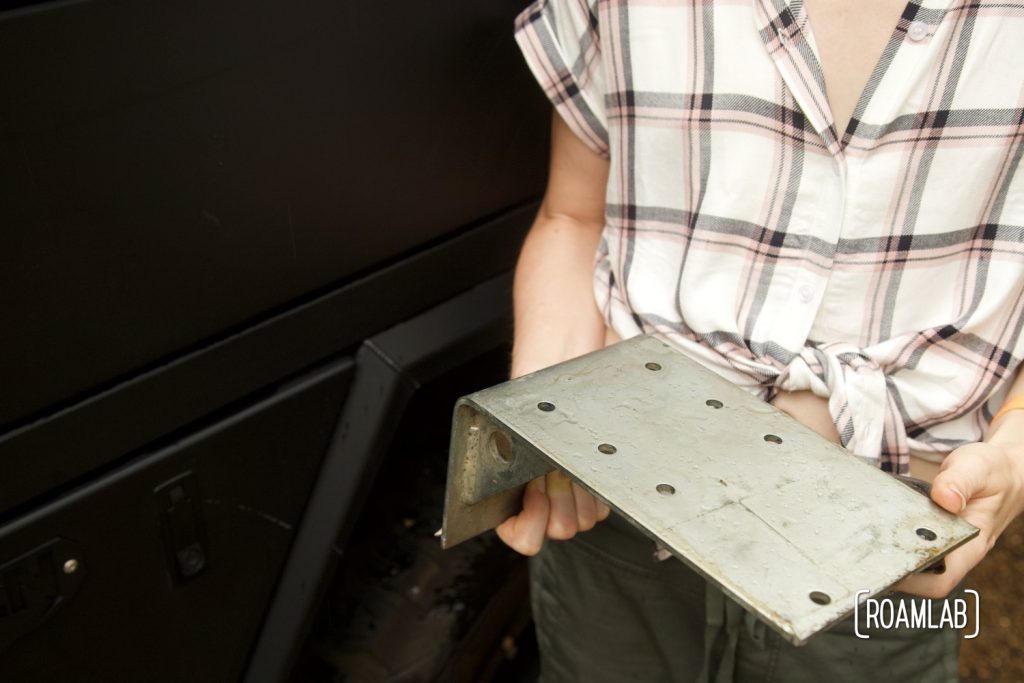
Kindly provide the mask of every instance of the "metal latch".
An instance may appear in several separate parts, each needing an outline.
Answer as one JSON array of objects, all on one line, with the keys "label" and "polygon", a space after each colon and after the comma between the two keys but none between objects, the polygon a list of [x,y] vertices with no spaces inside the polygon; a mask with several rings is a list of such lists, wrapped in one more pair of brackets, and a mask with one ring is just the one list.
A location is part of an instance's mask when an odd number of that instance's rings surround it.
[{"label": "metal latch", "polygon": [[889,475],[852,457],[847,451],[652,337],[638,337],[460,399],[455,409],[442,543],[447,548],[493,527],[520,509],[523,486],[530,480],[558,467],[654,540],[782,634],[796,645],[851,613],[859,601],[882,592],[906,576],[928,566],[977,534],[978,530]]},{"label": "metal latch", "polygon": [[167,558],[173,580],[180,582],[197,577],[207,565],[207,561],[198,486],[193,472],[187,472],[157,487],[154,491]]}]

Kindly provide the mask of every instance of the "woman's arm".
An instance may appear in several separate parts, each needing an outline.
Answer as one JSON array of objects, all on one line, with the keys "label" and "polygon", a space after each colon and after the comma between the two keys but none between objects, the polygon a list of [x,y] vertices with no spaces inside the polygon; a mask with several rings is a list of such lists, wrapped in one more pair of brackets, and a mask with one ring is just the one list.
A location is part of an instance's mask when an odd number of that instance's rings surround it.
[{"label": "woman's arm", "polygon": [[[539,213],[526,239],[516,267],[514,289],[515,330],[511,375],[520,376],[603,347],[606,328],[593,296],[594,257],[603,227],[608,160],[588,148],[557,115],[553,116],[549,180]],[[527,555],[539,552],[545,538],[566,539],[590,527],[608,515],[608,509],[558,471],[529,483],[524,498],[524,510],[497,527],[498,536],[512,548]]]},{"label": "woman's arm", "polygon": [[520,376],[602,347],[605,335],[605,325],[593,297],[594,256],[604,224],[605,190],[608,173],[608,161],[585,146],[556,114],[553,119],[550,170],[548,185],[536,219],[525,241],[516,268],[514,289],[515,331],[511,376]]}]

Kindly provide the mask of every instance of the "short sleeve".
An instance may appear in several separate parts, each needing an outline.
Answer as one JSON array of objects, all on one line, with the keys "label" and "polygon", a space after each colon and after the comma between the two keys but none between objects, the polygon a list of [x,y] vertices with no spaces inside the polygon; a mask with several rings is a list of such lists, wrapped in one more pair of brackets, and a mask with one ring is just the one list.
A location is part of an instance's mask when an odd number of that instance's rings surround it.
[{"label": "short sleeve", "polygon": [[602,64],[599,36],[597,0],[537,0],[517,17],[515,24],[515,36],[529,67],[551,102],[570,128],[592,149],[604,156],[608,156],[608,137],[604,105],[605,79]]}]

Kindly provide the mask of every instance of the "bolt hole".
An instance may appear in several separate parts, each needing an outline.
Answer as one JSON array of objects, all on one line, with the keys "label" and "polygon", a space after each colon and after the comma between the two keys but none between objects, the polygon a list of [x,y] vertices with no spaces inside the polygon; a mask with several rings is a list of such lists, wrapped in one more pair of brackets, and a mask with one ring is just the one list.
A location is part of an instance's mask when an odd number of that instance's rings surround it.
[{"label": "bolt hole", "polygon": [[645,364],[645,368],[652,371],[659,371],[663,368],[659,363],[653,362],[648,362]]},{"label": "bolt hole", "polygon": [[821,591],[812,591],[808,594],[811,601],[819,605],[827,605],[832,601],[829,595]]},{"label": "bolt hole", "polygon": [[772,434],[767,434],[763,437],[764,441],[775,444],[782,444],[783,440],[779,436]]},{"label": "bolt hole", "polygon": [[604,454],[614,454],[617,452],[617,448],[614,445],[606,443],[600,443],[597,448],[598,451]]},{"label": "bolt hole", "polygon": [[721,401],[714,399],[708,399],[705,403],[707,406],[716,409],[720,409],[724,407],[724,405]]},{"label": "bolt hole", "polygon": [[915,530],[916,534],[923,539],[929,541],[933,541],[937,539],[937,534],[932,530],[928,528],[924,527],[920,527]]},{"label": "bolt hole", "polygon": [[542,411],[547,412],[551,412],[555,410],[555,405],[549,402],[544,401],[537,403],[537,408]]},{"label": "bolt hole", "polygon": [[511,464],[514,459],[514,456],[510,439],[504,432],[495,431],[491,433],[489,444],[492,454],[506,464]]},{"label": "bolt hole", "polygon": [[674,495],[676,491],[674,486],[666,483],[661,483],[656,485],[656,491],[661,494],[667,496]]}]

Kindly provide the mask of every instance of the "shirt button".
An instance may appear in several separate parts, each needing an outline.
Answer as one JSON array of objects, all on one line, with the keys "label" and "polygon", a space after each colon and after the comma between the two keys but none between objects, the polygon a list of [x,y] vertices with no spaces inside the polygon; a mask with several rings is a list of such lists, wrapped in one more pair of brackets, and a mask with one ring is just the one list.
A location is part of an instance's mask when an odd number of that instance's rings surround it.
[{"label": "shirt button", "polygon": [[805,284],[798,288],[798,296],[800,301],[807,304],[813,300],[815,293],[815,289],[811,285]]},{"label": "shirt button", "polygon": [[929,33],[929,25],[922,21],[913,21],[908,28],[908,34],[911,40],[915,41],[919,41],[927,37]]}]

